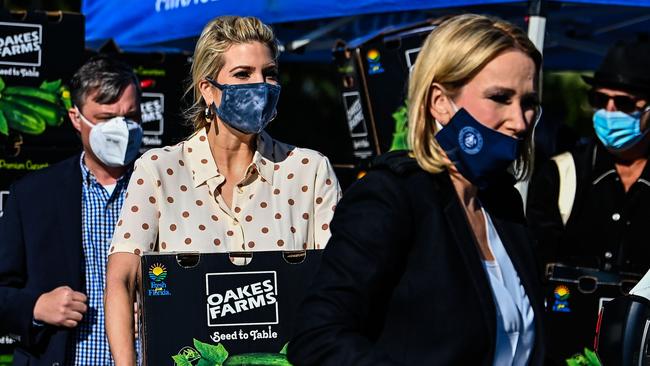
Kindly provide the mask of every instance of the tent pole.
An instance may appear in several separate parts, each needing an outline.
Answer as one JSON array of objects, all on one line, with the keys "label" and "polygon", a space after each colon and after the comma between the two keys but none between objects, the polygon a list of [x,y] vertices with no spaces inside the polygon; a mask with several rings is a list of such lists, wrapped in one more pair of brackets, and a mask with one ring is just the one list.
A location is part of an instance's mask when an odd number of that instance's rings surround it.
[{"label": "tent pole", "polygon": [[546,4],[545,0],[528,0],[528,36],[539,51],[543,54],[544,39],[546,22]]}]

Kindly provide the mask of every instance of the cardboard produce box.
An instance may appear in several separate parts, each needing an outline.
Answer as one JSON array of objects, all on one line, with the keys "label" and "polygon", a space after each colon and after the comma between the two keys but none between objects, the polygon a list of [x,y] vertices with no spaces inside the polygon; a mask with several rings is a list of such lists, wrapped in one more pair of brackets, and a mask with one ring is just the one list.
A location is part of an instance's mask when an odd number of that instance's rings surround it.
[{"label": "cardboard produce box", "polygon": [[354,159],[357,166],[363,168],[376,156],[406,144],[406,114],[405,101],[407,94],[407,83],[411,70],[424,40],[437,24],[436,19],[422,22],[376,32],[357,38],[351,42],[338,41],[333,48],[334,61],[340,76],[341,94],[352,144]]},{"label": "cardboard produce box", "polygon": [[[11,183],[28,173],[64,159],[79,150],[80,142],[68,120],[66,109],[70,107],[69,93],[65,85],[81,63],[84,55],[84,19],[81,14],[73,13],[36,11],[22,12],[11,12],[0,8],[0,217],[2,216]],[[0,365],[11,364],[15,340],[6,335],[0,334]]]},{"label": "cardboard produce box", "polygon": [[181,253],[143,255],[141,265],[142,284],[139,294],[139,300],[141,325],[142,353],[145,365],[201,365],[228,364],[261,364],[273,362],[286,362],[286,345],[291,336],[294,315],[319,265],[322,253],[321,249],[295,252],[265,252],[193,254]]},{"label": "cardboard produce box", "polygon": [[67,117],[67,110],[71,105],[66,83],[81,64],[84,56],[84,19],[82,15],[74,13],[36,11],[12,13],[0,10],[0,216],[11,183],[31,171],[46,167],[79,151],[80,141]]},{"label": "cardboard produce box", "polygon": [[185,81],[190,73],[190,63],[187,55],[180,53],[130,53],[126,52],[114,55],[119,59],[132,66],[134,71],[139,78],[142,91],[141,107],[142,117],[142,126],[144,134],[142,143],[141,152],[151,149],[175,144],[185,139],[192,134],[193,128],[183,120],[183,98]]},{"label": "cardboard produce box", "polygon": [[591,268],[575,267],[557,263],[549,263],[546,268],[545,298],[546,306],[545,321],[547,331],[549,335],[547,342],[547,358],[561,364],[568,358],[581,351],[586,347],[593,349],[599,313],[605,303],[614,298],[626,295],[629,291],[641,278],[640,274],[608,272]]}]

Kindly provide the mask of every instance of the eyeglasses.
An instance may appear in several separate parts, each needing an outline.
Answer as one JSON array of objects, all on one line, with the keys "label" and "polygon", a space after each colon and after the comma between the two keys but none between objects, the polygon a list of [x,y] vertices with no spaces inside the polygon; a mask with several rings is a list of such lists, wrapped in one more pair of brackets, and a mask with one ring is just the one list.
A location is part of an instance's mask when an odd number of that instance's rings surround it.
[{"label": "eyeglasses", "polygon": [[617,110],[626,113],[634,113],[637,109],[637,103],[638,99],[630,96],[622,95],[611,96],[604,93],[591,90],[588,94],[589,103],[593,108],[600,109],[605,109],[608,104],[610,99],[614,101],[614,104]]}]

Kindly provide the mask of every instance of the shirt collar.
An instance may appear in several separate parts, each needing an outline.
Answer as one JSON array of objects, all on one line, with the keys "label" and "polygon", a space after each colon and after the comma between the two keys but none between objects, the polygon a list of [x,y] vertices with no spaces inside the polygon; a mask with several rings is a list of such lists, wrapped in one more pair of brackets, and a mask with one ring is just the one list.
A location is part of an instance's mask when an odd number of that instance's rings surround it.
[{"label": "shirt collar", "polygon": [[[80,164],[82,175],[82,182],[88,185],[92,183],[96,183],[99,184],[96,179],[94,175],[88,168],[85,164],[84,157],[85,159],[85,151],[82,151],[80,158]],[[130,178],[132,171],[131,167],[124,172],[126,173],[116,180],[116,187],[123,183],[127,183]]]},{"label": "shirt collar", "polygon": [[[183,149],[183,153],[187,158],[186,162],[192,171],[192,176],[195,188],[203,184],[211,178],[221,177],[209,146],[206,129],[202,128],[189,138],[184,144]],[[272,185],[273,183],[273,174],[275,167],[273,160],[273,140],[265,131],[257,135],[256,145],[257,147],[253,157],[251,165],[248,170],[249,174],[256,170],[264,181]]]},{"label": "shirt collar", "polygon": [[609,152],[599,143],[601,142],[596,142],[595,146],[593,147],[591,165],[592,163],[593,180],[592,184],[597,184],[606,177],[611,176],[609,175],[617,176],[613,158]]},{"label": "shirt collar", "polygon": [[[600,142],[597,141],[593,149],[592,157],[593,177],[593,184],[596,184],[608,176],[619,177],[615,167],[615,161],[613,157]],[[650,187],[650,166],[647,162],[642,172],[637,181],[641,181]]]},{"label": "shirt collar", "polygon": [[257,136],[257,148],[254,154],[252,163],[256,166],[260,175],[265,181],[271,185],[273,185],[273,178],[276,165],[273,159],[273,139],[264,131]]}]

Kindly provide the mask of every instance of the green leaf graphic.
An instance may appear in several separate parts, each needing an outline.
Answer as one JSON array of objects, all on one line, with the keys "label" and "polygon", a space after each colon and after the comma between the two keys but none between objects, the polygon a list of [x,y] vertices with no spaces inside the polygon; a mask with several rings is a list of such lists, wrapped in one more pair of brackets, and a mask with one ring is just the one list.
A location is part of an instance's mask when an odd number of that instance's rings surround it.
[{"label": "green leaf graphic", "polygon": [[569,366],[602,366],[602,365],[595,352],[588,349],[589,348],[584,348],[584,354],[577,353],[570,358],[566,359],[566,364]]},{"label": "green leaf graphic", "polygon": [[0,133],[8,136],[8,124],[6,119],[3,113],[0,110]]},{"label": "green leaf graphic", "polygon": [[192,364],[182,355],[176,355],[172,356],[172,358],[174,361],[176,366],[192,366]]},{"label": "green leaf graphic", "polygon": [[197,364],[196,366],[220,366],[223,365],[219,363],[215,363],[204,358],[201,358]]},{"label": "green leaf graphic", "polygon": [[291,366],[286,356],[282,354],[268,353],[245,353],[247,354],[234,355],[229,357],[223,365],[224,366],[262,366],[260,365],[269,366]]},{"label": "green leaf graphic", "polygon": [[213,345],[201,342],[194,338],[194,345],[197,350],[201,353],[202,358],[207,359],[207,360],[220,365],[228,358],[228,353],[225,348],[221,344]]},{"label": "green leaf graphic", "polygon": [[50,91],[55,93],[58,92],[58,91],[61,86],[61,79],[57,79],[59,80],[51,81],[52,82],[44,81],[42,82],[39,88],[42,89]]},{"label": "green leaf graphic", "polygon": [[395,122],[395,126],[390,151],[398,150],[408,150],[408,110],[406,105],[401,105],[392,115]]},{"label": "green leaf graphic", "polygon": [[584,349],[585,356],[588,361],[590,366],[600,366],[602,365],[596,353],[587,348]]}]

